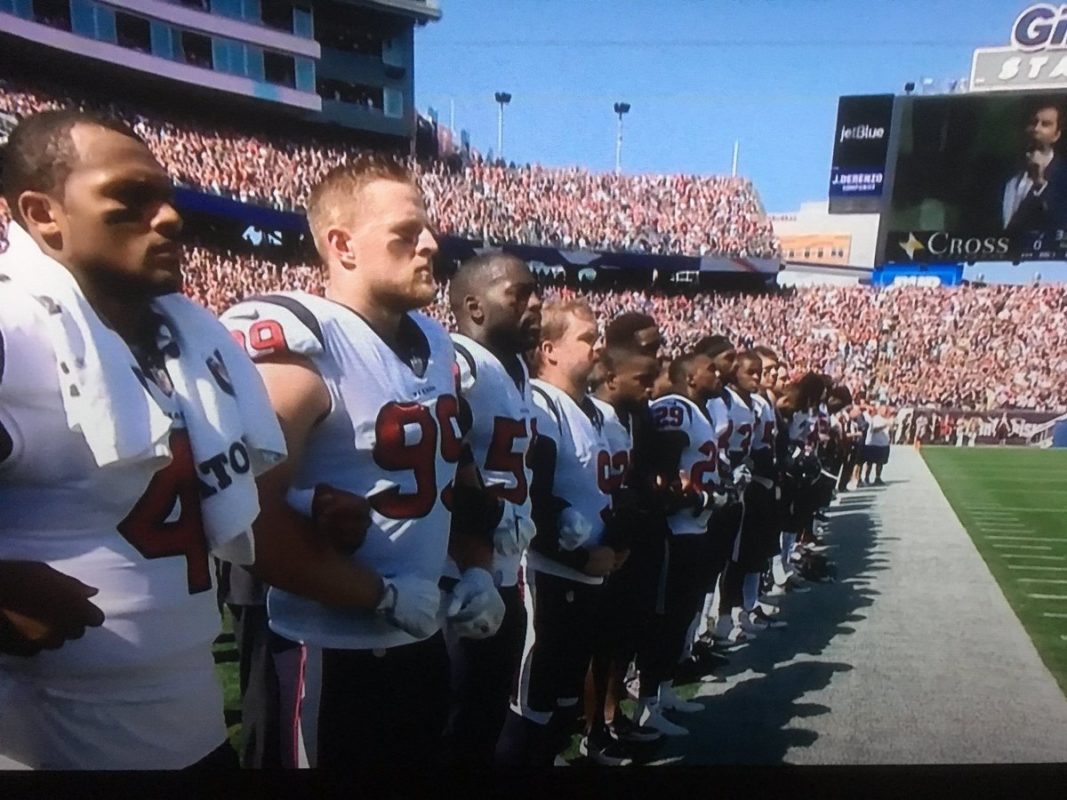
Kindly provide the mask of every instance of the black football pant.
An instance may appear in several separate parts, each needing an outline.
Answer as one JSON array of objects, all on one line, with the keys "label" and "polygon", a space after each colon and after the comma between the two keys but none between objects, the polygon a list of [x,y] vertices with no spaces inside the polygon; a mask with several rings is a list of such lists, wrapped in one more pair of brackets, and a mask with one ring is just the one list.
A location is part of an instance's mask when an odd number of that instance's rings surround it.
[{"label": "black football pant", "polygon": [[322,681],[318,723],[317,764],[319,768],[353,773],[411,766],[419,769],[440,764],[444,732],[448,716],[449,662],[443,635],[438,633],[425,641],[382,650],[322,650]]},{"label": "black football pant", "polygon": [[565,746],[580,713],[579,699],[583,696],[585,678],[591,658],[594,634],[598,627],[604,584],[587,584],[527,568],[524,586],[527,613],[532,612],[532,625],[528,624],[525,656],[517,676],[515,691],[515,708],[507,715],[497,753],[497,762],[507,766],[551,766],[554,758]]},{"label": "black football pant", "polygon": [[445,750],[450,764],[474,767],[488,767],[492,765],[497,742],[509,707],[509,698],[522,653],[526,629],[526,614],[518,585],[498,588],[505,605],[505,615],[499,630],[491,637],[484,639],[461,638],[448,635],[446,640],[451,668],[451,698]]},{"label": "black football pant", "polygon": [[688,633],[695,617],[702,610],[704,598],[708,591],[709,535],[705,534],[669,535],[665,563],[665,581],[663,585],[661,611],[657,619],[658,635],[654,638],[655,644],[642,654],[644,660],[639,660],[640,678],[640,697],[645,698],[656,697],[660,683],[673,679],[674,671],[684,651]]},{"label": "black football pant", "polygon": [[282,726],[279,680],[273,655],[281,649],[299,647],[269,630],[266,605],[227,605],[233,617],[233,629],[239,660],[239,676],[241,695],[241,733],[238,751],[241,767],[250,769],[281,768],[285,765],[282,757],[283,737],[292,734]]}]

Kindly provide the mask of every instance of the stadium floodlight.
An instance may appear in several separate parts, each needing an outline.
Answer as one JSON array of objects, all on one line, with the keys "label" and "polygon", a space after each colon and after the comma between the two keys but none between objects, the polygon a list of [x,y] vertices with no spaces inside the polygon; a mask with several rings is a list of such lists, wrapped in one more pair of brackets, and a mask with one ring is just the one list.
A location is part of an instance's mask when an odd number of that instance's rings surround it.
[{"label": "stadium floodlight", "polygon": [[904,90],[907,95],[911,95],[915,88],[915,83],[912,81],[907,81],[904,86]]},{"label": "stadium floodlight", "polygon": [[498,159],[503,160],[503,123],[504,107],[511,102],[512,96],[510,93],[498,91],[494,96],[499,107],[498,114],[498,132],[497,143]]},{"label": "stadium floodlight", "polygon": [[630,111],[631,107],[629,103],[623,102],[615,102],[613,107],[614,111],[618,118],[615,165],[615,175],[620,174],[621,168],[621,154],[623,135],[623,116]]}]

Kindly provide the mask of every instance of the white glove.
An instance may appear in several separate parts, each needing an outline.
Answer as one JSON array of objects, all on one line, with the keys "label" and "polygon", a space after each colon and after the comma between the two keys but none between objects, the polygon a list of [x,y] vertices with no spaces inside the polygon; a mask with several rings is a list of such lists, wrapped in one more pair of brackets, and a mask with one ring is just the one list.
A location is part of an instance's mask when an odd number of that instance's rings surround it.
[{"label": "white glove", "polygon": [[502,622],[505,612],[504,603],[493,581],[492,577],[486,570],[472,566],[464,571],[459,581],[452,590],[452,597],[446,615],[452,629],[458,636],[475,639],[487,638],[496,633]]},{"label": "white glove", "polygon": [[510,520],[501,524],[494,534],[494,547],[496,552],[504,556],[512,556],[521,554],[528,546],[536,533],[536,527],[531,518],[519,513],[517,508],[512,507],[512,516]]},{"label": "white glove", "polygon": [[593,531],[593,526],[587,517],[573,507],[566,507],[560,514],[559,534],[560,546],[563,550],[573,551],[585,544],[591,538]]},{"label": "white glove", "polygon": [[421,640],[429,637],[439,630],[438,616],[441,600],[441,592],[436,582],[413,575],[383,577],[385,592],[382,600],[375,611],[384,615],[390,623]]},{"label": "white glove", "polygon": [[733,470],[732,476],[733,482],[739,490],[743,490],[752,480],[752,472],[746,464],[742,464]]}]

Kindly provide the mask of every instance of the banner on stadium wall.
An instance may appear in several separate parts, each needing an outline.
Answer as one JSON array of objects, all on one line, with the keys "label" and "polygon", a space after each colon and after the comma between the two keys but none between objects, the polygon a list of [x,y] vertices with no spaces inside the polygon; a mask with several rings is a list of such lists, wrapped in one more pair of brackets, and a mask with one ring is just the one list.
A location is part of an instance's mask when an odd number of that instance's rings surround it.
[{"label": "banner on stadium wall", "polygon": [[[498,247],[526,261],[573,269],[608,268],[651,272],[655,270],[666,272],[690,271],[753,274],[771,277],[780,271],[782,264],[779,259],[718,256],[714,257],[682,256],[637,253],[563,249],[529,245],[505,244]],[[233,198],[210,194],[183,187],[177,187],[175,193],[176,204],[181,212],[191,211],[234,219],[264,230],[307,232],[307,222],[304,213],[280,210],[243,202]],[[497,245],[485,241],[442,235],[437,238],[442,257],[462,262],[487,249],[498,249]]]},{"label": "banner on stadium wall", "polygon": [[888,265],[875,268],[871,275],[871,284],[875,286],[888,287],[917,286],[931,287],[942,286],[957,286],[963,279],[963,264],[938,264],[920,265]]},{"label": "banner on stadium wall", "polygon": [[894,97],[890,95],[848,96],[840,98],[835,134],[829,190],[829,213],[875,213],[879,211],[885,174]]},{"label": "banner on stadium wall", "polygon": [[1001,409],[985,411],[972,411],[955,409],[906,407],[898,410],[893,437],[894,444],[910,444],[918,440],[925,444],[941,444],[965,446],[999,443],[1045,447],[1051,446],[1056,427],[1067,419],[1067,414],[1014,409]]},{"label": "banner on stadium wall", "polygon": [[1023,10],[1016,18],[1012,26],[1009,47],[977,48],[973,53],[970,83],[971,92],[1067,89],[1067,5],[1056,6],[1042,3],[1033,5]]}]

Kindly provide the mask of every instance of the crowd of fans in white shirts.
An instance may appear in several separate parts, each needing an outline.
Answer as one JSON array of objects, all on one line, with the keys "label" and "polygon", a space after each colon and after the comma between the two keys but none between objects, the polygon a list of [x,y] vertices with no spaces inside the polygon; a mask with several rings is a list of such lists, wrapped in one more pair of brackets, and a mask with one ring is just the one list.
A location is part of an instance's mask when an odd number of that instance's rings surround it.
[{"label": "crowd of fans in white shirts", "polygon": [[[512,244],[678,255],[728,255],[742,257],[775,257],[780,250],[751,181],[740,177],[717,176],[595,174],[582,168],[550,169],[534,165],[506,166],[473,156],[460,166],[440,162],[412,163],[439,233],[486,240],[493,245]],[[346,162],[360,151],[356,146],[242,131],[145,111],[115,103],[104,103],[0,79],[0,111],[19,117],[48,108],[64,106],[99,106],[128,122],[179,184],[245,202],[286,210],[303,210],[311,188],[331,166]]]}]

